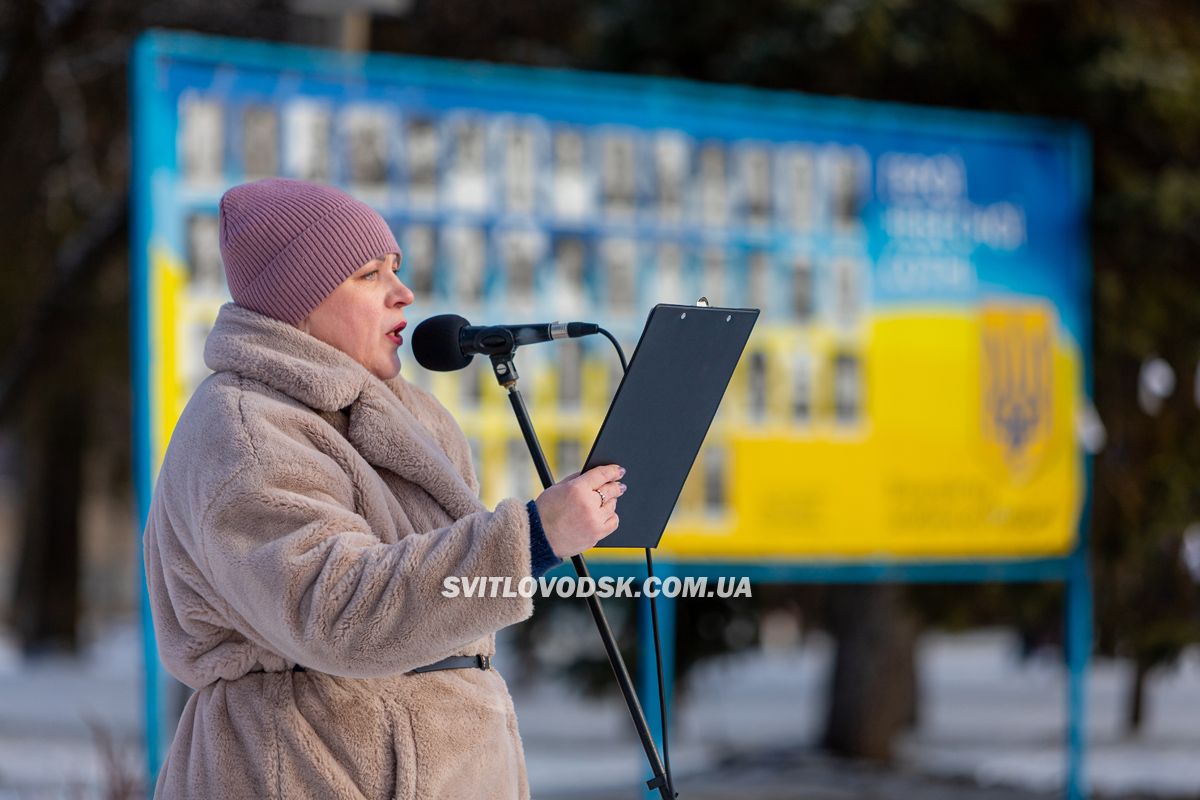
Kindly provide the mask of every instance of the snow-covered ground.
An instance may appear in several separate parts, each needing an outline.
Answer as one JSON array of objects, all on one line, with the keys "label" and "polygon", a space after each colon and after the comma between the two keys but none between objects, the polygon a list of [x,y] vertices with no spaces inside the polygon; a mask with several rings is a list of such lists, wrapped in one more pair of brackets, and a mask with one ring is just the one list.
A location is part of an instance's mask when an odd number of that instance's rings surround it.
[{"label": "snow-covered ground", "polygon": [[[918,731],[904,738],[899,747],[901,768],[926,774],[967,779],[976,784],[1006,786],[1053,793],[1062,786],[1065,766],[1066,675],[1057,659],[1039,658],[1021,664],[1015,636],[1002,630],[953,635],[925,635],[918,650],[922,719]],[[731,755],[776,749],[787,744],[812,745],[818,737],[825,710],[824,689],[832,654],[829,641],[814,635],[798,650],[750,653],[711,662],[700,669],[689,695],[675,708],[671,747],[673,772],[678,776],[705,767]],[[1128,666],[1103,660],[1095,663],[1088,683],[1089,745],[1086,766],[1092,788],[1103,795],[1140,794],[1180,797],[1200,795],[1200,652],[1190,651],[1177,668],[1154,675],[1148,683],[1148,714],[1143,730],[1136,738],[1123,736],[1121,723]],[[555,697],[562,688],[515,695],[533,786],[551,795],[591,778],[634,785],[640,775],[640,752],[627,714],[617,702],[586,711],[568,696]],[[574,742],[590,740],[594,748],[572,765],[568,760]],[[589,734],[583,723],[557,718],[573,713],[595,727]]]},{"label": "snow-covered ground", "polygon": [[[824,760],[804,748],[815,740],[824,711],[823,689],[831,657],[828,640],[810,635],[800,647],[742,654],[704,664],[675,710],[670,762],[681,788],[690,774],[710,790],[704,797],[740,796],[735,788],[723,795],[712,772],[718,764],[754,763],[755,797],[911,797],[913,775],[928,774],[960,779],[960,786],[1007,786],[1044,796],[1062,784],[1065,675],[1056,660],[1017,661],[1015,639],[1006,632],[987,631],[955,636],[927,635],[920,644],[921,726],[900,744],[901,766],[908,788],[895,795],[862,789],[863,772]],[[131,624],[108,631],[81,658],[22,661],[9,644],[0,642],[0,798],[95,798],[115,771],[140,770],[141,676],[139,631]],[[1091,785],[1104,795],[1138,794],[1180,797],[1200,795],[1200,654],[1191,652],[1177,668],[1151,677],[1146,727],[1136,738],[1124,737],[1120,724],[1127,665],[1102,661],[1096,663],[1088,685],[1090,746],[1087,765]],[[506,638],[502,637],[497,667],[509,677],[520,722],[534,797],[599,797],[601,790],[636,798],[643,771],[640,748],[621,701],[587,702],[563,685],[543,682],[528,690],[519,688]],[[927,797],[967,797],[967,789],[947,790],[920,792]],[[802,790],[797,782],[807,775],[812,786],[839,785],[837,791]],[[109,737],[118,758],[102,757],[100,742]]]},{"label": "snow-covered ground", "polygon": [[[1065,672],[1055,659],[1040,659],[1022,667],[1016,660],[1016,640],[1002,633],[978,633],[969,635],[926,637],[921,650],[919,667],[926,698],[921,729],[902,744],[905,760],[927,771],[971,777],[980,782],[1014,783],[1033,788],[1052,788],[1061,785],[1065,761],[1062,732],[1066,723]],[[1131,665],[1106,659],[1094,661],[1088,682],[1088,744],[1086,771],[1091,788],[1107,795],[1140,794],[1200,797],[1200,650],[1192,648],[1176,667],[1155,672],[1147,682],[1147,710],[1143,729],[1135,736],[1126,736],[1123,725]]]}]

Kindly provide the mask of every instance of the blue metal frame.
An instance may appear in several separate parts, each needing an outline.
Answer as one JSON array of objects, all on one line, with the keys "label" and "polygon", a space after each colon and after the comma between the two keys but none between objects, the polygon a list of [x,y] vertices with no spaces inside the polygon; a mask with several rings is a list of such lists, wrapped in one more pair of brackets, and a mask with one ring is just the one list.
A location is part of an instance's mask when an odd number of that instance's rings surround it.
[{"label": "blue metal frame", "polygon": [[[1067,800],[1081,800],[1088,795],[1085,757],[1087,744],[1087,677],[1093,642],[1093,596],[1090,554],[1090,530],[1094,485],[1092,456],[1087,453],[1084,457],[1085,489],[1075,546],[1070,557],[1066,579],[1066,632],[1065,639],[1068,670],[1068,691],[1067,768],[1065,794]],[[1083,296],[1081,306],[1084,317],[1080,329],[1080,344],[1084,365],[1084,393],[1089,403],[1094,398],[1094,368],[1092,344],[1090,248],[1083,256],[1089,268],[1080,272],[1089,280],[1082,290]],[[1091,169],[1092,159],[1090,141],[1084,137],[1077,137],[1074,142],[1081,183],[1080,192],[1090,205],[1092,196]],[[1089,248],[1090,244],[1085,238],[1084,247]]]},{"label": "blue metal frame", "polygon": [[[909,131],[936,132],[990,139],[1000,132],[1008,139],[1031,139],[1065,130],[1082,131],[1077,123],[1052,118],[907,105],[899,103],[832,97],[819,97],[726,84],[717,85],[672,78],[622,75],[551,68],[531,68],[488,63],[474,63],[405,55],[343,53],[295,45],[223,38],[191,33],[151,31],[141,37],[157,54],[174,60],[225,61],[244,67],[271,70],[324,71],[346,74],[355,85],[369,83],[372,79],[393,80],[400,69],[416,84],[439,83],[450,86],[465,80],[486,85],[489,98],[501,94],[506,108],[518,111],[528,105],[531,92],[561,94],[560,99],[551,95],[547,100],[578,99],[583,88],[596,105],[621,107],[630,92],[649,99],[657,114],[665,118],[689,111],[689,104],[712,105],[717,98],[722,106],[758,117],[768,113],[782,121],[810,123],[812,111],[834,124],[861,124],[864,118],[885,119]],[[742,119],[734,133],[740,137],[753,119]],[[639,117],[644,125],[664,121]]]},{"label": "blue metal frame", "polygon": [[147,332],[149,328],[149,307],[140,299],[148,296],[150,237],[153,227],[153,203],[145,195],[157,165],[152,148],[156,142],[154,113],[158,106],[153,101],[153,66],[159,43],[144,36],[134,45],[130,75],[132,151],[130,250],[131,268],[130,292],[133,435],[133,471],[138,511],[137,564],[143,647],[146,763],[150,795],[161,763],[161,673],[150,610],[141,533],[147,522],[153,482],[149,373],[151,355]]},{"label": "blue metal frame", "polygon": [[[1017,559],[983,562],[961,560],[919,561],[778,561],[756,562],[733,560],[706,562],[661,556],[655,557],[655,571],[682,577],[707,577],[711,580],[724,576],[748,576],[752,583],[856,583],[879,582],[919,583],[1037,582],[1066,581],[1070,576],[1076,555],[1026,560]],[[589,571],[595,577],[608,577],[645,576],[645,566],[642,560],[594,559],[588,561]],[[564,568],[560,565],[548,574],[554,575]]]},{"label": "blue metal frame", "polygon": [[[639,117],[641,124],[668,124],[719,99],[722,108],[745,114],[733,135],[769,135],[781,125],[809,124],[817,111],[826,127],[861,123],[864,118],[885,119],[893,128],[930,133],[950,133],[959,138],[989,140],[1000,134],[1011,140],[1030,140],[1049,133],[1069,133],[1076,151],[1079,197],[1090,203],[1090,155],[1087,134],[1077,125],[1053,120],[832,98],[818,98],[732,86],[719,87],[673,79],[623,76],[555,70],[468,64],[407,56],[351,55],[286,45],[224,39],[185,33],[149,32],[134,47],[131,71],[133,158],[131,246],[131,304],[134,462],[140,531],[147,520],[154,472],[149,379],[154,343],[148,340],[149,253],[156,220],[168,198],[156,195],[156,176],[175,162],[171,124],[160,107],[156,68],[162,59],[209,64],[218,60],[266,70],[325,71],[346,76],[355,87],[395,76],[401,69],[417,83],[448,89],[461,86],[465,79],[485,83],[490,104],[502,103],[518,111],[528,108],[531,89],[539,93],[539,103],[577,101],[583,88],[590,102],[584,112],[606,122],[622,115],[622,100],[632,91],[651,102],[650,120]],[[656,574],[684,577],[746,575],[755,583],[937,582],[943,583],[1064,581],[1067,587],[1066,620],[1069,677],[1066,798],[1077,800],[1085,796],[1084,769],[1087,667],[1091,646],[1091,591],[1087,528],[1091,505],[1091,461],[1086,459],[1086,497],[1076,545],[1068,556],[1027,559],[908,561],[707,562],[663,558],[656,565]],[[151,787],[161,762],[167,732],[162,720],[165,677],[158,660],[149,608],[139,536],[139,574],[144,647],[147,766]],[[662,741],[655,672],[648,658],[639,661],[638,675],[645,713],[660,748]],[[659,598],[668,709],[671,703],[675,629],[674,600]],[[645,575],[644,562],[596,561],[589,564],[594,577]],[[1087,396],[1092,393],[1089,305],[1085,304],[1076,333],[1084,360]],[[639,603],[640,648],[644,654],[653,650],[647,599]],[[772,123],[755,127],[752,122],[767,110]]]}]

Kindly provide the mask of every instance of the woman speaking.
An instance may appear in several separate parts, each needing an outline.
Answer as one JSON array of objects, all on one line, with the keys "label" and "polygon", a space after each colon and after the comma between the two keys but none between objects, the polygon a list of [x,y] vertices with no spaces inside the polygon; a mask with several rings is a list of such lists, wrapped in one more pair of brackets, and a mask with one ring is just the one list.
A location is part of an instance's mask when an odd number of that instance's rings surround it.
[{"label": "woman speaking", "polygon": [[530,597],[445,597],[441,590],[447,576],[534,576],[591,547],[615,529],[623,469],[607,465],[564,480],[531,501],[509,497],[490,510],[481,503],[468,442],[440,402],[399,375],[398,349],[413,294],[400,278],[401,251],[386,223],[376,212],[337,189],[299,181],[269,179],[233,187],[220,201],[220,246],[233,303],[221,307],[203,354],[212,374],[199,386],[177,423],[158,476],[143,542],[151,606],[162,661],[171,674],[193,688],[156,785],[159,798],[528,798],[529,788],[514,708],[504,680],[491,665],[496,631],[533,614]]}]

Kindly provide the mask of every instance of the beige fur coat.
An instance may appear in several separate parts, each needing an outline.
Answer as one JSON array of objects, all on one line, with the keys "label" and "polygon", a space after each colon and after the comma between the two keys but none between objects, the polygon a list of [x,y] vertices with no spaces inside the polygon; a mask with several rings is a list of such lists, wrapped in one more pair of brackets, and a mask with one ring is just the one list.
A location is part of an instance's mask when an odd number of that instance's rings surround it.
[{"label": "beige fur coat", "polygon": [[491,512],[480,502],[468,444],[456,422],[433,397],[401,378],[381,382],[348,356],[286,324],[231,304],[223,306],[206,344],[205,361],[214,372],[197,390],[178,421],[158,477],[144,539],[150,602],[162,661],[172,675],[194,688],[157,781],[156,798],[295,800],[299,798],[527,798],[529,791],[516,717],[506,683],[496,670],[458,669],[416,674],[407,671],[450,655],[494,654],[494,632],[531,616],[532,598],[444,598],[440,592],[447,575],[531,575],[527,500],[505,499]]}]

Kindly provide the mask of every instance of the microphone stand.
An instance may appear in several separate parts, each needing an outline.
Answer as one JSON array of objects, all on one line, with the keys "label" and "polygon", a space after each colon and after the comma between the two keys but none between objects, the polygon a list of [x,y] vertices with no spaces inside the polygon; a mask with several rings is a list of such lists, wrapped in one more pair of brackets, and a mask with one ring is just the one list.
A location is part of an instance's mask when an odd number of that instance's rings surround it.
[{"label": "microphone stand", "polygon": [[[593,593],[586,598],[609,660],[637,731],[654,777],[646,783],[649,789],[658,789],[663,800],[674,800],[666,775],[633,684],[598,599]],[[510,402],[544,488],[549,488],[554,482],[539,441],[531,423],[527,409],[517,386],[518,374],[513,360],[515,345],[510,351],[490,354],[494,374],[501,386],[507,390]],[[580,555],[573,555],[571,560],[579,578],[590,577],[586,564]]]}]

